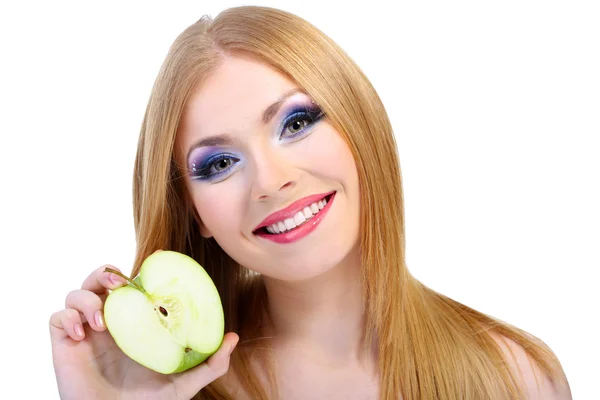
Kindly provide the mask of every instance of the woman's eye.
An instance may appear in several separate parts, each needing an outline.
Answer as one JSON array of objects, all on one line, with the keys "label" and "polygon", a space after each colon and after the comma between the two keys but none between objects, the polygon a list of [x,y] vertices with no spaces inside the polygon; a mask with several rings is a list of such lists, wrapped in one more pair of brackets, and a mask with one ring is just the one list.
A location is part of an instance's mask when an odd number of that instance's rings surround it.
[{"label": "woman's eye", "polygon": [[308,124],[307,121],[303,120],[294,120],[289,126],[289,130],[292,134],[296,133],[306,126]]},{"label": "woman's eye", "polygon": [[196,167],[196,163],[192,164],[191,178],[194,180],[198,180],[213,181],[219,178],[223,178],[235,169],[235,166],[240,160],[236,157],[229,155],[222,154],[210,158],[199,167]]},{"label": "woman's eye", "polygon": [[215,164],[215,170],[217,171],[221,171],[232,165],[232,161],[230,158],[226,158],[221,160],[216,163]]},{"label": "woman's eye", "polygon": [[290,114],[283,122],[283,128],[279,139],[289,139],[297,137],[309,132],[311,127],[323,117],[324,113],[318,108],[314,109],[303,107],[303,108],[293,111]]}]

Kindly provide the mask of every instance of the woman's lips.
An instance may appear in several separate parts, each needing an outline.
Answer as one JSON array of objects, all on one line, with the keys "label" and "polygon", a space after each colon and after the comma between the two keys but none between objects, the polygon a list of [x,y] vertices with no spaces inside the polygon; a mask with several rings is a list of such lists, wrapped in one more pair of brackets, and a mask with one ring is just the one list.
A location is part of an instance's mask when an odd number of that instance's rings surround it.
[{"label": "woman's lips", "polygon": [[303,198],[296,201],[287,207],[271,214],[260,223],[252,232],[255,233],[262,228],[266,227],[293,217],[300,212],[306,207],[327,197],[332,195],[335,191],[312,195]]},{"label": "woman's lips", "polygon": [[285,244],[297,241],[303,238],[314,231],[327,214],[333,203],[336,194],[334,191],[332,195],[327,196],[327,202],[323,209],[322,209],[311,218],[300,225],[283,233],[276,234],[268,233],[264,226],[255,231],[256,235],[280,244]]}]

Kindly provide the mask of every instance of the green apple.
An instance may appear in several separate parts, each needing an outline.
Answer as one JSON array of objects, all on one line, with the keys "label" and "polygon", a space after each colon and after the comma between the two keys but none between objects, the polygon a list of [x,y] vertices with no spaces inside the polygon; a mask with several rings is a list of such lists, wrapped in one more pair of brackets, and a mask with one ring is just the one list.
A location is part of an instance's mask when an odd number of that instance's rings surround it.
[{"label": "green apple", "polygon": [[213,282],[202,266],[189,256],[173,251],[159,251],[149,256],[142,264],[139,275],[133,280],[110,268],[105,269],[124,278],[130,283],[111,292],[105,301],[104,310],[106,326],[119,348],[132,359],[150,369],[163,374],[182,372],[199,364],[219,349],[224,336],[224,315],[220,297]]}]

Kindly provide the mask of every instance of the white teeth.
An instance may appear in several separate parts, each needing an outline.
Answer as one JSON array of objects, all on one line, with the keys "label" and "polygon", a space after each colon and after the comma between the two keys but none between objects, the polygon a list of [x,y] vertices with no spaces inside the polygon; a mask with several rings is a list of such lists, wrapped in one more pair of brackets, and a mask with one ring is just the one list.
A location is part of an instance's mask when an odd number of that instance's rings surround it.
[{"label": "white teeth", "polygon": [[308,206],[304,208],[303,211],[305,218],[308,219],[312,217],[313,215],[313,214],[310,208]]},{"label": "white teeth", "polygon": [[286,229],[290,230],[296,226],[292,218],[288,218],[283,221],[286,228]]},{"label": "white teeth", "polygon": [[285,224],[281,221],[276,224],[280,232],[284,232],[286,229]]},{"label": "white teeth", "polygon": [[273,234],[282,233],[288,230],[290,230],[310,219],[321,210],[322,210],[327,203],[327,202],[324,198],[323,200],[313,203],[309,206],[306,207],[291,218],[288,218],[283,221],[280,221],[265,228],[268,232]]},{"label": "white teeth", "polygon": [[298,212],[294,217],[294,222],[296,225],[297,226],[301,224],[306,221],[306,217],[304,216],[303,212]]}]

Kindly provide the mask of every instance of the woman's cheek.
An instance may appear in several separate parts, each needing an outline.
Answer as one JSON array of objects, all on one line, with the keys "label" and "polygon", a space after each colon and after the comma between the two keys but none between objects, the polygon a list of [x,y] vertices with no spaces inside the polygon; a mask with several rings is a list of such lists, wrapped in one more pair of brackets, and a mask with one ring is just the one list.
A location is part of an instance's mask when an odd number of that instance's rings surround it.
[{"label": "woman's cheek", "polygon": [[230,188],[227,188],[225,182],[214,185],[210,190],[204,190],[196,195],[195,204],[197,211],[205,226],[211,233],[211,235],[230,234],[235,229],[239,229],[240,209],[239,201],[241,200],[240,194]]}]

